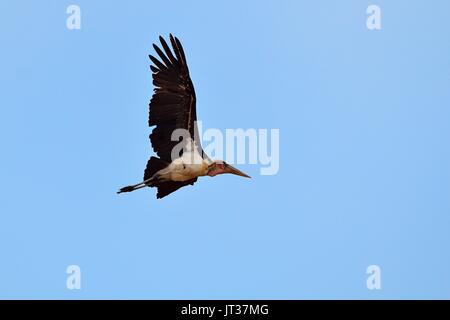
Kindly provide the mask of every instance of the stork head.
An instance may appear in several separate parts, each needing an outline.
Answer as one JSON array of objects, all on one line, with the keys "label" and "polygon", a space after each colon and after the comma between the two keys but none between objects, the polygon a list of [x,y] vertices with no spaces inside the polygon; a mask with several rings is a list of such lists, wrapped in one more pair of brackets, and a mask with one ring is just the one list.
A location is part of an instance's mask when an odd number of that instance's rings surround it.
[{"label": "stork head", "polygon": [[248,178],[251,178],[248,175],[228,164],[224,161],[220,160],[215,160],[208,168],[207,175],[212,177],[217,175],[220,174],[229,173]]}]

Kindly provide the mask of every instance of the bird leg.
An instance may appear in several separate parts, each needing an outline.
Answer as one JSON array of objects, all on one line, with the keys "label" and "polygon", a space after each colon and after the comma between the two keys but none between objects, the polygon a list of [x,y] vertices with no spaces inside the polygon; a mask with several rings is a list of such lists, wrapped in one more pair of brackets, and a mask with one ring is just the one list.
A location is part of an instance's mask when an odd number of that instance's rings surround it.
[{"label": "bird leg", "polygon": [[137,184],[124,187],[120,189],[117,193],[130,192],[140,189],[147,186],[151,187],[153,183],[161,180],[159,175],[156,172],[156,174],[151,177],[151,178]]},{"label": "bird leg", "polygon": [[147,180],[146,180],[137,184],[124,187],[120,189],[117,193],[129,192],[134,191],[147,186],[147,184],[145,184],[149,182],[153,179],[149,179]]}]

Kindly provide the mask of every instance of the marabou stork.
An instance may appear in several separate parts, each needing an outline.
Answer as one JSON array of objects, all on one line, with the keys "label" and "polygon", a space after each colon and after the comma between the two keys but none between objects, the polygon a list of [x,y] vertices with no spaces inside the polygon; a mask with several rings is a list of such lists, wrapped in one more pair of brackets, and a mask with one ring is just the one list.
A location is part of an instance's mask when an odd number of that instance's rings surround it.
[{"label": "marabou stork", "polygon": [[[215,176],[220,174],[229,173],[249,178],[249,176],[221,160],[213,161],[204,153],[199,141],[197,124],[196,107],[196,97],[193,84],[191,80],[184,52],[180,41],[170,33],[170,41],[175,57],[164,39],[159,37],[164,52],[154,43],[153,47],[159,56],[160,60],[149,54],[149,58],[155,64],[150,66],[153,78],[154,92],[149,105],[149,118],[148,123],[150,127],[155,126],[150,135],[151,144],[158,157],[153,156],[148,160],[144,175],[143,182],[121,188],[117,193],[130,192],[145,187],[157,187],[157,198],[162,198],[184,186],[193,185],[199,176]],[[184,129],[185,135],[174,139],[172,135],[176,129]]]}]

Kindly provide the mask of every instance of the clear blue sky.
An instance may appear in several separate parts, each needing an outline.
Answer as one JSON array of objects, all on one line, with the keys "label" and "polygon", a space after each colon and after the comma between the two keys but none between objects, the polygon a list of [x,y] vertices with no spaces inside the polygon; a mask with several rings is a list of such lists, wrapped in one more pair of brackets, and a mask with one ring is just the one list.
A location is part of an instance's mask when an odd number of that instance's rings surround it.
[{"label": "clear blue sky", "polygon": [[[288,298],[450,298],[450,46],[449,1],[437,1],[177,1],[173,6],[164,1],[54,1],[2,1],[0,5],[0,101],[1,107],[0,298]],[[148,140],[147,105],[152,92],[148,55],[159,34],[167,36],[171,31],[183,41],[198,99],[198,116],[207,128],[280,128],[280,172],[274,176],[261,176],[257,165],[239,166],[253,177],[252,181],[233,176],[203,178],[193,187],[187,187],[158,202],[153,189],[117,196],[116,188],[139,180],[151,151]],[[366,9],[371,3],[381,6],[383,30],[369,31],[366,27]],[[372,292],[366,288],[366,267],[373,264],[382,267],[382,290]],[[67,265],[80,265],[82,272],[82,290],[66,289]],[[81,6],[81,30],[66,29],[66,7],[72,3]]]}]

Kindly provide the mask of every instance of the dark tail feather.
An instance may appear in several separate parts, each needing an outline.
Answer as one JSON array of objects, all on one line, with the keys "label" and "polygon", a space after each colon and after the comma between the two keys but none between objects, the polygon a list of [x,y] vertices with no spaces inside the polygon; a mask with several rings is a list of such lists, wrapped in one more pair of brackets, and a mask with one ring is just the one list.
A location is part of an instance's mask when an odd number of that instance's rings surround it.
[{"label": "dark tail feather", "polygon": [[147,180],[153,177],[155,173],[165,168],[169,165],[168,163],[158,158],[152,156],[148,161],[147,164],[146,168],[144,172],[144,176],[143,181]]}]

